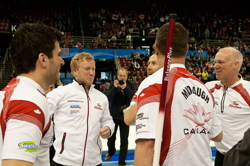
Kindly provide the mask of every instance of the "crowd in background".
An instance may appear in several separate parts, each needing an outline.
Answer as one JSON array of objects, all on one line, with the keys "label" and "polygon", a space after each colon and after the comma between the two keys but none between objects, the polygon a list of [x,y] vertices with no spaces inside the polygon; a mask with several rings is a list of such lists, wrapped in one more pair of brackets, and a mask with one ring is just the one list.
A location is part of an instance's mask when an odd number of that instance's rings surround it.
[{"label": "crowd in background", "polygon": [[[119,39],[122,39],[128,42],[132,40],[131,34],[135,34],[138,35],[140,29],[148,29],[148,35],[155,35],[158,30],[161,26],[169,21],[169,14],[174,11],[178,12],[176,9],[168,5],[156,5],[154,2],[149,8],[149,10],[144,10],[143,12],[137,11],[132,10],[128,12],[121,12],[118,7],[116,10],[100,8],[100,9],[90,11],[89,17],[91,22],[91,31],[92,35],[97,37],[97,40],[93,41],[98,45],[101,37],[103,43],[107,42],[108,47],[111,48],[110,42],[116,42],[121,45],[124,43]],[[218,40],[217,46],[219,44],[221,48],[229,45],[227,44],[235,45],[239,47],[239,49],[243,48],[243,31],[248,30],[249,32],[250,27],[247,19],[236,16],[224,14],[218,14],[207,12],[202,13],[196,13],[192,15],[188,16],[178,16],[176,21],[181,23],[186,27],[189,34],[189,43],[191,47],[196,47],[197,39],[213,39]]]}]

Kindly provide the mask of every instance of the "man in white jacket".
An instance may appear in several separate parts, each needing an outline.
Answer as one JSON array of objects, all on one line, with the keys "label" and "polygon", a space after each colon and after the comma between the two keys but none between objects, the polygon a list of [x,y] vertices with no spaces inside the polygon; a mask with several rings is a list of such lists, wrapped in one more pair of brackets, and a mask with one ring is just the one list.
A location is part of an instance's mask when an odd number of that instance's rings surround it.
[{"label": "man in white jacket", "polygon": [[55,138],[54,147],[56,152],[52,164],[54,166],[70,165],[75,166],[101,166],[102,160],[101,161],[102,148],[100,136],[105,139],[109,138],[112,134],[114,130],[114,124],[109,112],[109,105],[107,97],[102,93],[94,88],[93,82],[95,75],[95,62],[93,56],[87,53],[81,53],[74,56],[70,63],[71,71],[75,78],[72,83],[65,86],[61,86],[47,94],[49,106],[49,109],[54,116],[55,130]]}]

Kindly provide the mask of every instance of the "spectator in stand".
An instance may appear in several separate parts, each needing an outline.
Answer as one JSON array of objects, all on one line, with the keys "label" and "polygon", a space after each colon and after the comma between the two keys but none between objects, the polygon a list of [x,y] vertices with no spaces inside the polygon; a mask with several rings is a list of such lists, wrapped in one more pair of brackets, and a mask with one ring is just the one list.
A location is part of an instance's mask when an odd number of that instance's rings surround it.
[{"label": "spectator in stand", "polygon": [[210,35],[210,31],[208,27],[205,29],[204,35],[205,33],[206,39],[209,39]]},{"label": "spectator in stand", "polygon": [[203,51],[201,47],[199,47],[198,53],[198,57],[201,58],[203,58]]},{"label": "spectator in stand", "polygon": [[129,53],[126,58],[128,60],[132,59],[131,58],[131,55]]},{"label": "spectator in stand", "polygon": [[140,54],[141,55],[139,55],[141,60],[144,61],[145,59],[144,53],[143,55],[141,51]]},{"label": "spectator in stand", "polygon": [[100,48],[102,47],[102,39],[101,35],[98,35],[97,39],[96,40],[97,47]]},{"label": "spectator in stand", "polygon": [[113,43],[112,48],[113,49],[117,49],[116,43]]},{"label": "spectator in stand", "polygon": [[212,81],[215,80],[215,72],[214,68],[211,69],[214,70],[210,72],[208,77],[208,81]]},{"label": "spectator in stand", "polygon": [[130,32],[126,37],[126,44],[127,42],[130,43],[132,39],[132,38],[130,34]]},{"label": "spectator in stand", "polygon": [[193,50],[197,50],[197,47],[195,43],[193,46]]},{"label": "spectator in stand", "polygon": [[208,59],[209,61],[211,59],[212,53],[210,46],[207,51]]},{"label": "spectator in stand", "polygon": [[211,52],[212,51],[211,55],[215,57],[215,56],[217,52],[215,48],[212,48]]},{"label": "spectator in stand", "polygon": [[135,56],[136,60],[134,60],[140,63],[138,64],[142,64],[139,62],[141,62],[140,55],[138,53],[137,51]]},{"label": "spectator in stand", "polygon": [[208,80],[208,73],[206,67],[203,68],[202,77],[202,82],[205,84]]},{"label": "spectator in stand", "polygon": [[212,49],[211,48],[208,43],[207,46],[203,49],[207,51],[208,49]]},{"label": "spectator in stand", "polygon": [[91,48],[90,44],[88,43],[86,43],[85,46],[85,48]]},{"label": "spectator in stand", "polygon": [[196,77],[201,81],[202,81],[202,77],[201,68],[199,66],[197,70],[196,69],[197,73],[196,71]]},{"label": "spectator in stand", "polygon": [[103,92],[105,85],[104,80],[101,80],[100,91]]},{"label": "spectator in stand", "polygon": [[135,82],[136,81],[137,71],[135,67],[133,67],[132,74],[133,82]]},{"label": "spectator in stand", "polygon": [[162,14],[160,18],[159,17],[160,25],[161,26],[165,23],[165,19]]},{"label": "spectator in stand", "polygon": [[116,42],[117,36],[116,38],[116,33],[113,33],[112,37],[111,38],[112,42]]},{"label": "spectator in stand", "polygon": [[191,51],[190,56],[190,60],[193,61],[194,59],[194,55]]},{"label": "spectator in stand", "polygon": [[97,45],[95,41],[91,46],[92,49],[97,49]]},{"label": "spectator in stand", "polygon": [[210,59],[210,63],[214,65],[214,57],[213,55]]},{"label": "spectator in stand", "polygon": [[192,44],[189,44],[189,50],[193,50],[193,48]]},{"label": "spectator in stand", "polygon": [[105,42],[102,46],[102,49],[108,49],[108,47],[106,43]]},{"label": "spectator in stand", "polygon": [[100,90],[101,81],[101,77],[100,79],[98,78],[96,78],[95,85],[94,89],[95,88],[98,90]]},{"label": "spectator in stand", "polygon": [[134,66],[137,71],[141,70],[140,69],[140,65],[138,61],[136,61],[135,64],[135,66]]},{"label": "spectator in stand", "polygon": [[190,62],[186,60],[185,67],[185,68],[189,70],[189,69],[191,66],[190,67]]},{"label": "spectator in stand", "polygon": [[61,21],[59,21],[57,25],[58,27],[63,25]]},{"label": "spectator in stand", "polygon": [[117,49],[122,49],[122,43],[120,42],[117,47]]},{"label": "spectator in stand", "polygon": [[107,33],[105,32],[102,33],[102,38],[105,39],[107,39]]},{"label": "spectator in stand", "polygon": [[193,35],[192,35],[190,39],[190,43],[193,43],[191,44],[195,43],[195,39]]},{"label": "spectator in stand", "polygon": [[78,41],[77,40],[76,47],[77,48],[81,51],[82,47],[81,43]]}]

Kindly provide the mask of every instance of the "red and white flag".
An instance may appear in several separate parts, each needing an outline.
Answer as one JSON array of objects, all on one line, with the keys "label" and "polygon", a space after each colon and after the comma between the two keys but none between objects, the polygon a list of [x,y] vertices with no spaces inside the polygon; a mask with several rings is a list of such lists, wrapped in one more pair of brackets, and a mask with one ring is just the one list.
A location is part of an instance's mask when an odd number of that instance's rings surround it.
[{"label": "red and white flag", "polygon": [[112,20],[118,20],[118,16],[119,18],[118,14],[112,14]]}]

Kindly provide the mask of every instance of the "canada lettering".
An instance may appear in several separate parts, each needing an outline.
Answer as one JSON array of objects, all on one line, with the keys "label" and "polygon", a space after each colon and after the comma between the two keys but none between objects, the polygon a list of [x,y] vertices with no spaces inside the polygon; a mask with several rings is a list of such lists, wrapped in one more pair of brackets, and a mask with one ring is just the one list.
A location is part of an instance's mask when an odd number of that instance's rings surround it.
[{"label": "canada lettering", "polygon": [[181,94],[185,97],[186,101],[188,97],[193,94],[199,97],[200,97],[208,103],[210,99],[208,95],[206,95],[205,90],[204,92],[201,88],[197,87],[194,87],[186,86],[181,93],[183,93]]},{"label": "canada lettering", "polygon": [[210,134],[210,131],[206,131],[204,128],[201,130],[200,131],[197,127],[196,129],[192,128],[191,129],[185,128],[184,130],[183,128],[184,135],[193,134],[206,134],[204,135],[209,134]]}]

